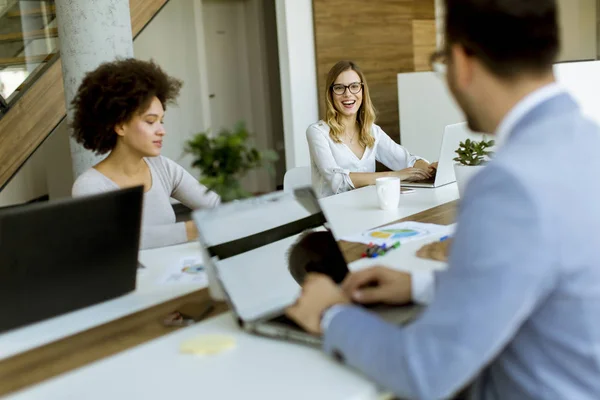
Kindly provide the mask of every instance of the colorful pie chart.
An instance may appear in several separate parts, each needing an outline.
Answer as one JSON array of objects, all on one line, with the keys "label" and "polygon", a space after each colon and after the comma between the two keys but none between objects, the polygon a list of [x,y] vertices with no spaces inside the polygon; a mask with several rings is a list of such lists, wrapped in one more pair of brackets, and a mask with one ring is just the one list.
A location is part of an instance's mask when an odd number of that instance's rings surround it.
[{"label": "colorful pie chart", "polygon": [[414,236],[419,235],[418,231],[411,229],[381,229],[383,230],[373,231],[370,234],[371,237],[378,239],[399,239],[406,238]]}]

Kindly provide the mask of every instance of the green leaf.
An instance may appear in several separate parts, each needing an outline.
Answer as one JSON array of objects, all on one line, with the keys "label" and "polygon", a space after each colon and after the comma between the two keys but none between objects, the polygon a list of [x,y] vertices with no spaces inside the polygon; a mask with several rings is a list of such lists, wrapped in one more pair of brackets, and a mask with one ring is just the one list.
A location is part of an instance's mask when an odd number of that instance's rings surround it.
[{"label": "green leaf", "polygon": [[454,152],[458,155],[453,160],[464,165],[480,165],[486,162],[493,154],[493,152],[485,150],[489,147],[492,147],[495,143],[493,140],[487,141],[484,135],[481,141],[473,141],[469,139],[459,143],[459,147]]},{"label": "green leaf", "polygon": [[192,156],[192,166],[200,171],[200,182],[220,195],[223,201],[229,201],[250,196],[241,186],[240,182],[250,170],[264,168],[270,173],[274,173],[273,163],[280,158],[275,150],[269,149],[261,150],[252,145],[250,139],[253,135],[247,130],[244,121],[237,122],[232,130],[222,129],[217,135],[211,136],[209,131],[197,133],[185,143],[184,152]]}]

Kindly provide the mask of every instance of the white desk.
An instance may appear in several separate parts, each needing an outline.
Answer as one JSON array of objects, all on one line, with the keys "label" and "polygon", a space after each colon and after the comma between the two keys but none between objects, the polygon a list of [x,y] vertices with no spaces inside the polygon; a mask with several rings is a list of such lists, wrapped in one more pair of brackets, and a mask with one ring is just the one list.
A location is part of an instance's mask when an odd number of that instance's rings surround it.
[{"label": "white desk", "polygon": [[137,286],[135,291],[124,296],[17,329],[8,332],[0,335],[0,359],[4,359],[14,355],[94,327],[195,291],[203,287],[196,285],[175,285],[171,286],[161,285],[156,283],[165,268],[187,256],[197,256],[198,248],[196,242],[166,248],[149,250],[140,252],[140,261],[148,268],[138,271]]},{"label": "white desk", "polygon": [[[372,399],[377,398],[377,390],[373,384],[348,368],[337,364],[320,351],[299,345],[244,334],[235,326],[230,314],[226,314],[188,328],[183,329],[127,351],[66,374],[8,397],[15,400],[44,400],[68,398],[82,400],[129,399],[261,399],[265,400]],[[237,342],[236,348],[220,355],[205,357],[179,354],[179,345],[183,340],[204,333],[232,334]]]},{"label": "white desk", "polygon": [[[100,399],[133,396],[137,398],[188,398],[192,397],[213,398],[238,398],[259,393],[261,398],[286,399],[326,398],[353,399],[373,398],[378,393],[372,383],[345,367],[339,366],[315,349],[244,334],[237,329],[229,313],[181,330],[17,393],[10,398],[19,399],[50,399],[55,398]],[[198,287],[183,287],[159,286],[155,282],[166,266],[184,257],[197,254],[197,244],[191,243],[178,246],[141,252],[140,259],[148,268],[140,272],[137,290],[130,295],[10,332],[0,336],[0,350],[5,357],[89,328],[198,289]],[[456,199],[458,195],[455,184],[436,189],[421,189],[401,197],[402,203],[398,210],[384,211],[377,209],[374,187],[368,187],[322,200],[323,208],[337,236],[348,234],[390,222]],[[179,354],[178,347],[183,339],[208,332],[228,333],[236,337],[238,346],[231,352],[217,356],[203,358]]]},{"label": "white desk", "polygon": [[321,204],[327,217],[331,224],[336,237],[355,233],[392,222],[440,205],[458,199],[458,190],[456,184],[452,183],[435,189],[427,188],[415,189],[415,192],[401,195],[399,209],[384,211],[379,208],[376,195],[375,187],[371,186],[325,198],[321,200]]}]

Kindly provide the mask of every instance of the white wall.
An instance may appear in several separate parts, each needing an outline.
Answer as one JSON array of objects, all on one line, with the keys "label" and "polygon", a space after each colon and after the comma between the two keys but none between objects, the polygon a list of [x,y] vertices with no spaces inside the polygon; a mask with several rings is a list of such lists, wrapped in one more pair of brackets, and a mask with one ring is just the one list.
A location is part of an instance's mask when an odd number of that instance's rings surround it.
[{"label": "white wall", "polygon": [[39,197],[47,194],[48,192],[44,172],[43,174],[45,162],[42,152],[35,152],[32,156],[22,167],[18,173],[0,193],[0,207],[15,204],[22,203]]},{"label": "white wall", "polygon": [[[211,132],[217,133],[224,128],[230,129],[237,121],[244,121],[249,131],[253,134],[252,142],[260,150],[272,149],[276,147],[276,136],[283,136],[281,132],[276,133],[272,114],[276,112],[281,113],[272,102],[280,99],[272,100],[271,85],[279,86],[279,77],[269,76],[269,64],[272,53],[277,53],[276,42],[267,41],[267,30],[276,31],[274,15],[267,19],[265,8],[269,0],[231,0],[227,2],[205,0],[200,1],[203,25],[199,30],[204,42],[205,57],[208,68],[209,91],[214,96],[209,100],[212,123]],[[270,192],[276,189],[275,176],[269,174],[264,168],[249,172],[242,180],[243,187],[250,192]]]},{"label": "white wall", "polygon": [[163,9],[134,41],[134,55],[137,59],[148,60],[152,59],[165,70],[168,74],[183,80],[184,84],[179,97],[177,101],[178,105],[169,107],[166,112],[165,121],[166,137],[163,145],[162,154],[178,162],[197,176],[197,172],[191,169],[191,157],[182,155],[185,142],[194,134],[207,129],[209,117],[204,114],[208,97],[203,89],[201,72],[206,70],[200,67],[201,60],[198,50],[203,45],[197,41],[197,9],[193,1],[185,0],[172,0],[167,3]]},{"label": "white wall", "polygon": [[[399,102],[401,143],[411,152],[431,160],[436,160],[439,155],[439,150],[444,129],[446,125],[465,121],[464,117],[451,96],[446,87],[445,81],[432,72],[398,73]],[[555,65],[554,70],[558,81],[573,95],[585,114],[600,124],[600,72],[600,61],[561,63]]]},{"label": "white wall", "polygon": [[584,113],[600,125],[600,61],[589,61],[587,62],[576,62],[555,64],[554,71],[558,81],[566,87],[580,105]]},{"label": "white wall", "polygon": [[276,0],[276,8],[278,31],[278,40],[284,125],[286,163],[287,169],[299,166],[306,166],[310,164],[310,158],[305,133],[308,126],[318,120],[318,104],[317,81],[312,4],[312,0]]},{"label": "white wall", "polygon": [[[176,160],[197,177],[200,171],[191,169],[191,156],[181,156],[185,143],[194,134],[211,128],[207,58],[203,17],[203,0],[171,0],[134,42],[134,54],[137,59],[153,59],[170,74],[184,80],[184,85],[177,106],[169,108],[165,121],[168,136],[162,153],[167,157]],[[248,61],[248,79],[244,79],[247,91],[252,100],[248,106],[246,122],[250,131],[256,134],[255,141],[259,149],[275,148],[273,127],[269,116],[273,109],[268,91],[269,79],[267,75],[267,57],[265,45],[265,22],[262,10],[264,0],[244,0],[239,22],[247,46],[241,49],[240,59]],[[248,190],[268,192],[275,189],[274,177],[262,172],[251,172],[243,182]],[[233,75],[231,79],[239,78]]]},{"label": "white wall", "polygon": [[400,142],[412,153],[420,156],[430,161],[436,161],[439,156],[441,141],[445,126],[456,123],[463,122],[465,118],[448,91],[444,78],[439,76],[432,72],[398,73],[399,118],[400,122]]}]

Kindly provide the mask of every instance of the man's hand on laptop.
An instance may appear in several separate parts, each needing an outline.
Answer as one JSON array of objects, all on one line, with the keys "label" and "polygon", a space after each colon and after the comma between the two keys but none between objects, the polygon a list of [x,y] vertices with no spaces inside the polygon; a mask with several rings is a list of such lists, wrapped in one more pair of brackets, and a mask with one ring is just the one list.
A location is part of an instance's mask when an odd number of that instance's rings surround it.
[{"label": "man's hand on laptop", "polygon": [[337,304],[347,304],[351,303],[350,299],[334,281],[326,275],[314,273],[309,273],[305,278],[301,294],[294,305],[290,307],[286,310],[286,314],[308,332],[316,334],[321,334],[321,319],[324,312],[331,307]]},{"label": "man's hand on laptop", "polygon": [[365,304],[382,303],[396,305],[406,304],[411,301],[412,297],[411,282],[411,275],[407,273],[380,266],[374,267],[354,272],[348,275],[342,284],[342,288],[347,295],[354,301],[358,303]]},{"label": "man's hand on laptop", "polygon": [[351,299],[358,303],[364,304],[383,303],[394,305],[406,304],[412,300],[411,276],[407,273],[382,267],[374,267],[352,273],[345,279],[341,286],[337,286],[327,275],[311,273],[307,275],[303,285],[302,293],[294,305],[287,309],[286,314],[310,333],[321,334],[321,319],[325,311],[336,304],[351,304]]}]

